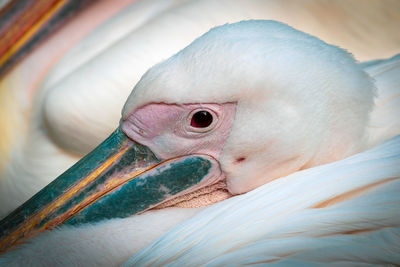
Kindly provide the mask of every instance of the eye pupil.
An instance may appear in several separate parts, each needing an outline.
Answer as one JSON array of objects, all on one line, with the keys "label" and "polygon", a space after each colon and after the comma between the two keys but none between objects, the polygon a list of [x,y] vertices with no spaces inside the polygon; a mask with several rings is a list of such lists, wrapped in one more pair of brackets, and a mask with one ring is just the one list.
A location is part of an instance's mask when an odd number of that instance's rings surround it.
[{"label": "eye pupil", "polygon": [[207,111],[203,110],[195,113],[192,117],[190,125],[193,127],[198,128],[205,128],[209,126],[213,121],[213,116]]}]

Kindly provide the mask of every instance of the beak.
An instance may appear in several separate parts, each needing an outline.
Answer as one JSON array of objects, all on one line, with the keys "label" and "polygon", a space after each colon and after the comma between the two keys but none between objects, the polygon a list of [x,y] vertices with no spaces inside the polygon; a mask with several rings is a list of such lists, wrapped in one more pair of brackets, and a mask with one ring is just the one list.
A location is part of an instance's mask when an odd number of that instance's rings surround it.
[{"label": "beak", "polygon": [[172,198],[193,191],[217,181],[221,174],[218,162],[210,157],[202,155],[193,155],[174,158],[161,162],[148,148],[137,143],[128,138],[119,128],[95,149],[0,222],[0,253],[47,229],[51,229],[62,224],[77,225],[84,223],[91,223],[106,219],[127,217],[147,210]]}]

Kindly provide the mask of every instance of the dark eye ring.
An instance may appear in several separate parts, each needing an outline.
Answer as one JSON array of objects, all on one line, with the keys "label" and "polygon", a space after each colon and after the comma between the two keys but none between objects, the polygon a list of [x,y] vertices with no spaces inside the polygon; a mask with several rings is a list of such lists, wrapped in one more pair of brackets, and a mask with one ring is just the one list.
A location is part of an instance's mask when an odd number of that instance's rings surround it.
[{"label": "dark eye ring", "polygon": [[193,114],[189,125],[195,128],[206,128],[210,126],[213,122],[213,116],[209,111],[205,110],[200,110]]}]

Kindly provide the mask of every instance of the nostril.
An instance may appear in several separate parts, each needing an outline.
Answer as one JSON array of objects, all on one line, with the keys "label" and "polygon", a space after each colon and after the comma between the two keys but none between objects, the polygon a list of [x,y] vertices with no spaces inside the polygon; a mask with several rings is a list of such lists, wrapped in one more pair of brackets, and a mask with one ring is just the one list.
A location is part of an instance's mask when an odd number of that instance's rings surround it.
[{"label": "nostril", "polygon": [[246,160],[246,158],[244,157],[240,157],[236,159],[235,161],[236,165],[238,163],[240,163]]}]

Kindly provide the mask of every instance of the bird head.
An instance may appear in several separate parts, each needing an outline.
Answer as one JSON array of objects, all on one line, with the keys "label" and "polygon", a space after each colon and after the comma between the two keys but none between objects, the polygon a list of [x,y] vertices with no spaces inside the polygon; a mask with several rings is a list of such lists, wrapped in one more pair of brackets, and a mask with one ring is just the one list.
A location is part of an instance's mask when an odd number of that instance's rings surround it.
[{"label": "bird head", "polygon": [[233,195],[247,192],[272,180],[303,169],[341,159],[363,149],[369,115],[373,107],[374,87],[368,75],[358,66],[353,57],[343,50],[281,23],[272,21],[245,21],[214,28],[175,55],[149,69],[136,85],[125,103],[119,127],[105,142],[2,221],[3,248],[11,246],[23,236],[28,236],[63,223],[76,224],[110,218],[127,216],[156,206],[172,198],[224,181],[227,189]]},{"label": "bird head", "polygon": [[234,194],[247,192],[273,179],[284,176],[298,170],[337,160],[357,152],[363,149],[369,115],[373,105],[374,87],[369,77],[358,66],[353,57],[343,50],[278,22],[270,21],[245,21],[215,28],[172,57],[148,70],[132,91],[122,111],[122,129],[129,137],[150,148],[159,158],[166,159],[174,156],[195,153],[207,154],[218,160],[225,175],[229,191]]}]

